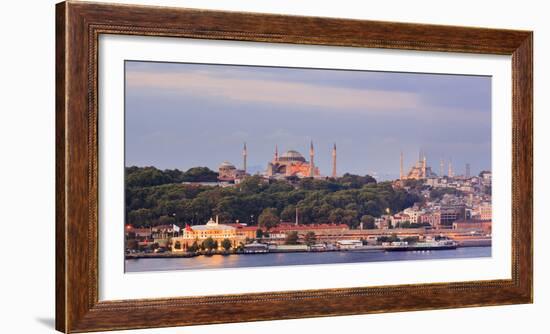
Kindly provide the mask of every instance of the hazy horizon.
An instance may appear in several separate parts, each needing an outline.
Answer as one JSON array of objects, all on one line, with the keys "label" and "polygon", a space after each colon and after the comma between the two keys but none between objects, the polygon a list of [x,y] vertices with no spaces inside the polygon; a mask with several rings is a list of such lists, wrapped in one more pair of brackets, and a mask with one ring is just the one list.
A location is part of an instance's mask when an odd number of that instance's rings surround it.
[{"label": "hazy horizon", "polygon": [[406,171],[418,160],[419,150],[423,151],[433,171],[439,174],[439,161],[452,159],[454,174],[463,174],[466,162],[470,164],[472,175],[491,168],[491,77],[473,76],[269,67],[126,61],[125,127],[125,166],[154,166],[161,169],[181,169],[203,166],[216,170],[224,160],[242,169],[242,146],[246,141],[248,149],[248,169],[254,172],[264,169],[273,156],[275,145],[279,147],[279,154],[289,150],[297,150],[309,161],[309,142],[313,141],[315,148],[315,162],[324,176],[330,174],[332,145],[336,142],[338,153],[338,173],[375,174],[381,179],[399,176],[399,155],[403,152]]}]

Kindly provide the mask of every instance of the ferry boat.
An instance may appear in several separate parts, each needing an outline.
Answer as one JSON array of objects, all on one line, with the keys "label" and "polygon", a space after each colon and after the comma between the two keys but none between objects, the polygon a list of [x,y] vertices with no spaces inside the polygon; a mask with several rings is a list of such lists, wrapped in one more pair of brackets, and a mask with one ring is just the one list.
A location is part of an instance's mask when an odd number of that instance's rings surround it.
[{"label": "ferry boat", "polygon": [[417,251],[428,250],[450,250],[458,248],[458,243],[454,241],[450,240],[440,240],[441,241],[418,242],[420,243],[410,244],[410,245],[406,242],[395,242],[388,245],[384,247],[384,250],[389,251],[414,251],[419,250]]},{"label": "ferry boat", "polygon": [[244,245],[244,248],[243,253],[246,254],[258,254],[267,253],[269,252],[269,248],[267,244],[258,243],[257,241],[252,242],[254,243]]}]

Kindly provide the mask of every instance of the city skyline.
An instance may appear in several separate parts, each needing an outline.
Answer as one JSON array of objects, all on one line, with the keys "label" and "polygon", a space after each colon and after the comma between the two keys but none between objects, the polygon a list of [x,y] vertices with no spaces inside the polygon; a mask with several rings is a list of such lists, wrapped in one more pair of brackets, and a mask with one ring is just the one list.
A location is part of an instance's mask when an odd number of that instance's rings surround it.
[{"label": "city skyline", "polygon": [[333,143],[338,145],[338,173],[400,175],[400,153],[404,152],[404,165],[407,170],[418,160],[418,151],[422,150],[433,170],[439,172],[440,159],[451,160],[455,174],[464,174],[468,163],[472,175],[491,168],[491,77],[406,73],[283,68],[221,65],[139,62],[127,61],[126,66],[126,165],[153,166],[163,169],[185,169],[204,165],[214,170],[224,161],[229,161],[240,168],[242,145],[246,142],[248,150],[248,169],[254,172],[264,170],[277,145],[280,152],[295,150],[307,157],[310,141],[316,145],[315,163],[323,175],[331,175]]}]

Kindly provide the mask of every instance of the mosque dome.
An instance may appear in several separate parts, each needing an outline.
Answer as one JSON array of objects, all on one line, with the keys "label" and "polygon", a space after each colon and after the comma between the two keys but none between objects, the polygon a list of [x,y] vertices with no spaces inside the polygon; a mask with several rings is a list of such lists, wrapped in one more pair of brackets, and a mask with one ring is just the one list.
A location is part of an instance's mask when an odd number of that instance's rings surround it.
[{"label": "mosque dome", "polygon": [[306,161],[304,157],[298,152],[294,150],[289,150],[281,155],[280,160],[283,161],[299,161],[304,162]]},{"label": "mosque dome", "polygon": [[236,167],[234,165],[227,161],[224,161],[221,165],[220,163],[219,169],[236,169]]}]

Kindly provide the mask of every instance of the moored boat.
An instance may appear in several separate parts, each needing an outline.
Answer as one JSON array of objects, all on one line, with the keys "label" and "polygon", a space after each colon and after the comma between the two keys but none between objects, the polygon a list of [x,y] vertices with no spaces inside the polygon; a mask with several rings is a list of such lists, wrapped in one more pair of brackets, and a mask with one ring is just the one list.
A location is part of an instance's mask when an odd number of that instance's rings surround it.
[{"label": "moored boat", "polygon": [[384,247],[384,250],[389,251],[412,251],[435,250],[450,250],[458,248],[458,243],[454,241],[450,240],[439,240],[441,241],[425,242],[421,242],[413,244],[407,244],[402,242],[398,243],[393,243],[389,245]]}]

